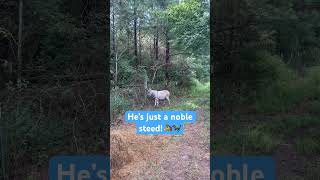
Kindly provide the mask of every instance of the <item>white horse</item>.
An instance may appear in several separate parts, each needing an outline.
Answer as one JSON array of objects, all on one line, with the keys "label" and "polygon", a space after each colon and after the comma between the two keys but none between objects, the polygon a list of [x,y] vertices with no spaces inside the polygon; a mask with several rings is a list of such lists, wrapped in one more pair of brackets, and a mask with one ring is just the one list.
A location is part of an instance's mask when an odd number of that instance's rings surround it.
[{"label": "white horse", "polygon": [[153,90],[149,88],[148,91],[148,96],[153,96],[151,97],[155,98],[155,105],[153,106],[158,106],[159,104],[159,99],[162,100],[166,99],[169,103],[170,105],[170,98],[169,100],[170,92],[168,90],[156,91],[158,90]]}]

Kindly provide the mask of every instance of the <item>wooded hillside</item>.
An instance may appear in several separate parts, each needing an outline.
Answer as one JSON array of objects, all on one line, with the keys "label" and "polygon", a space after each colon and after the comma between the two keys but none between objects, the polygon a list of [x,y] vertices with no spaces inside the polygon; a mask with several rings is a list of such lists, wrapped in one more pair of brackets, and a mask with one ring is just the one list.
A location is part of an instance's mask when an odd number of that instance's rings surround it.
[{"label": "wooded hillside", "polygon": [[212,91],[215,98],[211,102],[213,108],[212,114],[212,130],[211,143],[213,154],[256,155],[270,155],[275,158],[277,165],[277,179],[320,179],[319,172],[320,135],[318,130],[320,125],[320,47],[320,30],[319,1],[283,0],[272,1],[266,0],[241,0],[237,1],[229,0],[216,0],[211,11],[211,35],[212,55],[211,60],[214,65],[214,69]]},{"label": "wooded hillside", "polygon": [[108,59],[108,32],[106,28],[108,20],[108,9],[105,1],[34,0],[0,0],[0,138],[0,161],[0,179],[47,179],[48,160],[52,155],[59,154],[105,153],[109,150],[107,121],[108,75],[107,63]]}]

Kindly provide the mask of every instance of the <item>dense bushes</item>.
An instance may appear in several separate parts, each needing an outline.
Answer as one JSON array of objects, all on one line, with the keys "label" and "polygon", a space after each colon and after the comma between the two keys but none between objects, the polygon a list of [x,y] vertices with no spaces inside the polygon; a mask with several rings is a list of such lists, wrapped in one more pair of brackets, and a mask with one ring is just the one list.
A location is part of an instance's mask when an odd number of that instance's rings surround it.
[{"label": "dense bushes", "polygon": [[[305,76],[299,76],[284,72],[290,72],[287,70],[281,71],[280,78],[274,81],[260,91],[259,95],[257,98],[256,107],[258,111],[266,112],[271,111],[285,111],[294,106],[294,105],[298,105],[304,102],[319,100],[320,94],[320,67],[314,67],[307,70]],[[289,69],[287,66],[282,69]]]},{"label": "dense bushes", "polygon": [[254,51],[248,50],[250,51],[242,53],[241,59],[239,65],[237,65],[236,70],[238,77],[238,79],[246,83],[248,88],[258,90],[264,87],[277,80],[284,79],[294,78],[294,74],[292,70],[289,69],[280,57],[273,55],[266,51]]},{"label": "dense bushes", "polygon": [[[209,76],[210,70],[209,65],[209,61],[208,57],[201,57],[197,58],[191,57],[177,56],[173,59],[172,60],[172,64],[168,67],[170,71],[169,72],[169,77],[170,81],[169,81],[172,86],[177,86],[181,88],[190,88],[193,84],[193,78],[197,79],[201,81],[209,81]],[[165,67],[161,67],[157,72],[154,80],[154,84],[156,85],[158,84],[163,88],[166,82],[165,75]],[[153,69],[148,72],[148,76],[150,80],[153,78],[154,73]]]},{"label": "dense bushes", "polygon": [[[284,62],[284,59],[267,51],[253,50],[242,51],[239,63],[234,66],[233,72],[235,75],[231,81],[227,81],[229,88],[233,90],[231,95],[221,94],[216,95],[224,98],[224,102],[228,102],[227,99],[237,105],[254,104],[258,112],[271,112],[286,111],[293,107],[305,102],[318,100],[320,95],[319,93],[320,85],[320,70],[319,66],[313,66],[308,68],[304,67],[302,69],[294,69],[294,67],[289,64]],[[317,108],[316,103],[311,111],[315,112],[314,108]]]},{"label": "dense bushes", "polygon": [[[6,171],[5,176],[22,174],[26,176],[34,172],[30,171],[37,171],[38,166],[46,166],[50,157],[55,154],[60,153],[70,153],[79,154],[87,152],[104,152],[105,146],[103,136],[107,131],[105,126],[106,118],[106,95],[100,92],[99,85],[104,86],[101,82],[89,81],[91,82],[78,82],[77,85],[71,85],[60,88],[55,87],[42,89],[31,86],[23,88],[21,92],[12,87],[6,92],[5,96],[0,96],[1,103],[0,142],[1,161],[5,163],[0,169]],[[23,163],[24,168],[20,168]]]},{"label": "dense bushes", "polygon": [[112,89],[110,93],[110,111],[112,112],[111,123],[111,124],[116,123],[118,115],[119,114],[124,112],[127,110],[129,110],[133,103],[130,100],[129,102],[129,98],[125,96],[123,92],[120,92],[119,88],[114,88],[116,89]]}]

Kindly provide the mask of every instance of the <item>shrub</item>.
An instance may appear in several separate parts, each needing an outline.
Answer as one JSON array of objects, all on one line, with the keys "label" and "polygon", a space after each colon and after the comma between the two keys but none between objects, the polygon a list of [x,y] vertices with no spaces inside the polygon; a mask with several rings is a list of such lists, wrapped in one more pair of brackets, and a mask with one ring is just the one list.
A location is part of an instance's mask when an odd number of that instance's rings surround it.
[{"label": "shrub", "polygon": [[243,128],[235,127],[231,128],[227,137],[221,137],[216,138],[216,141],[217,145],[222,144],[224,144],[222,146],[229,149],[229,152],[236,153],[242,152],[241,153],[242,155],[253,154],[253,153],[257,154],[264,153],[272,153],[276,146],[282,142],[282,139],[271,133],[264,130],[263,126],[259,126],[253,127],[241,127]]},{"label": "shrub", "polygon": [[115,116],[116,114],[121,113],[129,109],[132,105],[132,103],[122,95],[118,88],[114,89],[113,89],[110,94],[110,97],[111,111],[114,117],[111,119],[116,119]]},{"label": "shrub", "polygon": [[311,96],[308,98],[318,99],[320,96],[320,66],[314,66],[314,67],[307,69],[305,80],[306,81],[305,84],[306,86],[303,88],[307,88],[308,92],[309,91],[308,95]]},{"label": "shrub", "polygon": [[279,78],[272,82],[267,86],[266,85],[264,89],[260,90],[260,94],[257,98],[256,107],[259,112],[281,111],[285,111],[289,109],[292,105],[301,103],[307,100],[316,100],[320,95],[320,67],[314,67],[307,70],[305,77],[297,77],[297,75],[293,73],[289,70],[284,70],[290,67],[283,67],[278,69],[283,69],[279,73]]},{"label": "shrub", "polygon": [[177,86],[181,87],[188,88],[192,86],[192,82],[191,79],[196,76],[194,70],[193,72],[191,67],[192,61],[192,59],[190,58],[184,59],[180,58],[182,59],[176,59],[178,60],[174,61],[172,65],[170,74],[171,80],[172,81],[176,82]]},{"label": "shrub", "polygon": [[299,153],[309,155],[315,155],[320,153],[320,147],[319,143],[320,141],[318,139],[310,137],[300,137],[296,142],[296,147]]},{"label": "shrub", "polygon": [[191,96],[209,96],[210,94],[210,82],[202,83],[197,79],[193,78],[192,77],[191,83],[192,81],[192,85],[190,91]]}]

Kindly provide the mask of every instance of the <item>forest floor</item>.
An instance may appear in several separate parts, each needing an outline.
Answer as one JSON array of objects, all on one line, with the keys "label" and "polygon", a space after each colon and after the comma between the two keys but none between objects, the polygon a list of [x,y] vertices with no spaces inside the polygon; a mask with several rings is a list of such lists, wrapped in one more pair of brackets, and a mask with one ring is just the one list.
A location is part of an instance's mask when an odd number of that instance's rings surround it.
[{"label": "forest floor", "polygon": [[[210,127],[209,98],[197,98],[191,97],[189,98],[181,98],[178,100],[173,99],[173,103],[169,106],[165,105],[160,109],[193,110],[197,112],[197,119],[195,124],[186,124],[184,135],[180,136],[168,135],[136,135],[135,124],[126,124],[122,121],[121,125],[111,129],[111,159],[113,156],[116,160],[111,160],[112,164],[111,179],[164,179],[168,180],[191,179],[210,179]],[[206,106],[200,106],[204,101]],[[151,109],[150,106],[145,109]]]}]

